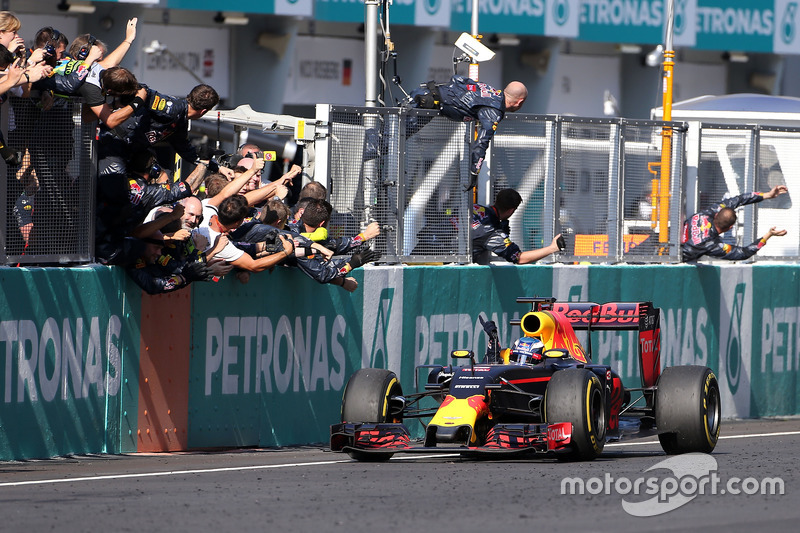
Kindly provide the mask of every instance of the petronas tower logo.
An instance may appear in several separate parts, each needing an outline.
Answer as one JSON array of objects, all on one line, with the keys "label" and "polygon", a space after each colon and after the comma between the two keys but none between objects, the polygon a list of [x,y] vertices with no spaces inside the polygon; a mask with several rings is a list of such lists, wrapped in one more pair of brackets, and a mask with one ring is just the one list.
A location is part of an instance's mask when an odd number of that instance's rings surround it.
[{"label": "petronas tower logo", "polygon": [[675,0],[674,6],[675,8],[673,26],[674,35],[682,35],[686,29],[687,25],[686,5],[688,0]]},{"label": "petronas tower logo", "polygon": [[570,9],[569,4],[567,0],[556,0],[553,5],[553,19],[560,27],[567,23],[570,13]]},{"label": "petronas tower logo", "polygon": [[441,6],[441,0],[424,0],[424,5],[426,12],[432,15],[436,14],[439,10]]},{"label": "petronas tower logo", "polygon": [[742,319],[746,287],[746,283],[740,283],[735,288],[732,305],[726,350],[726,372],[727,378],[731,392],[735,394],[738,388],[743,365],[742,358],[742,350],[748,348],[742,346],[741,333]]},{"label": "petronas tower logo", "polygon": [[781,23],[781,38],[785,44],[790,44],[794,41],[796,29],[795,17],[797,12],[798,4],[797,2],[791,2],[787,4]]}]

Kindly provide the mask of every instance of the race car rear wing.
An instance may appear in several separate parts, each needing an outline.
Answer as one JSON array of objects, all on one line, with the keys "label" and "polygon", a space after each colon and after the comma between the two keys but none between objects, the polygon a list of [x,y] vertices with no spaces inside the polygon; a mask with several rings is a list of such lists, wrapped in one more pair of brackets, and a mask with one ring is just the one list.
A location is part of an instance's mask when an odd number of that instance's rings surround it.
[{"label": "race car rear wing", "polygon": [[[645,388],[654,387],[660,374],[660,309],[653,306],[652,302],[613,302],[602,304],[587,302],[557,302],[555,298],[525,297],[517,297],[517,303],[531,303],[533,311],[548,311],[562,315],[568,319],[573,329],[590,331],[609,330],[638,330],[638,349],[642,386]],[[591,335],[588,335],[588,354],[592,355]]]}]

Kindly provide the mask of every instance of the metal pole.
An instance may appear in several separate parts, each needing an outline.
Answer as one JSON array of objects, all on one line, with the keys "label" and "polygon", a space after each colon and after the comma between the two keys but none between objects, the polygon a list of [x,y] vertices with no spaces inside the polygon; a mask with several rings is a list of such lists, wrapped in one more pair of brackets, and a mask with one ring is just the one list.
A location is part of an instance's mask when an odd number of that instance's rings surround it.
[{"label": "metal pole", "polygon": [[[479,11],[479,0],[472,0],[471,25],[471,35],[476,39],[480,40],[478,31]],[[468,77],[476,81],[479,81],[479,69],[477,61],[476,62],[470,63]]]},{"label": "metal pole", "polygon": [[[471,25],[471,34],[475,39],[480,40],[480,36],[478,32],[479,14],[479,0],[472,0]],[[469,66],[468,77],[476,81],[479,81],[479,69],[478,62],[473,57],[473,61]],[[478,132],[478,125],[476,122],[471,128],[470,149],[477,138]],[[478,184],[476,183],[472,190],[472,203],[478,203]],[[485,169],[483,173],[485,177]]]},{"label": "metal pole", "polygon": [[[672,128],[664,127],[662,131],[661,172],[658,207],[659,213],[659,243],[669,243],[669,218],[672,138]],[[674,63],[673,36],[674,14],[674,0],[667,0],[668,13],[665,39],[663,68],[662,73],[662,98],[663,120],[667,122],[672,120],[673,75]],[[663,255],[666,251],[663,245],[658,253]]]},{"label": "metal pole", "polygon": [[364,23],[365,35],[365,106],[370,107],[377,107],[377,83],[378,33],[377,29],[379,0],[365,0],[365,23]]}]

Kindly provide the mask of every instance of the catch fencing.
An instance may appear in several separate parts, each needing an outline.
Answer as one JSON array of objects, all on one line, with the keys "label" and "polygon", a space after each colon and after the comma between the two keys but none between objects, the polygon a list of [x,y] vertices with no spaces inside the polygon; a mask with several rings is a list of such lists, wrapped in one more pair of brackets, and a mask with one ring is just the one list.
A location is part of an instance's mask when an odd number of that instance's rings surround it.
[{"label": "catch fencing", "polygon": [[82,105],[79,99],[55,98],[49,107],[30,98],[11,97],[8,105],[3,106],[3,131],[7,146],[18,160],[19,164],[2,163],[5,179],[0,180],[0,243],[3,253],[0,257],[0,264],[72,264],[87,263],[93,261],[94,219],[94,186],[96,174],[95,125],[83,122],[81,114]]},{"label": "catch fencing", "polygon": [[[751,260],[796,260],[800,253],[800,204],[793,202],[794,186],[800,182],[800,128],[698,124],[687,135],[687,123],[514,114],[507,114],[494,136],[479,183],[477,199],[468,188],[472,124],[449,121],[432,110],[318,105],[314,134],[294,139],[306,147],[308,176],[327,185],[335,212],[328,232],[335,237],[355,235],[373,220],[381,224],[381,234],[372,245],[383,254],[381,263],[471,263],[470,221],[473,201],[489,205],[498,190],[510,187],[520,192],[524,202],[510,220],[511,238],[524,250],[547,246],[559,232],[565,236],[567,249],[541,262],[655,263],[680,261],[680,239],[683,222],[689,215],[727,196],[787,184],[789,194],[742,209],[737,226],[724,239],[739,246],[751,243],[774,226],[790,232],[786,238],[775,238]],[[13,98],[2,108],[5,145],[22,155],[22,165],[0,164],[7,178],[0,181],[0,246],[0,264],[76,264],[94,261],[94,186],[97,174],[95,124],[83,124],[80,99],[58,99],[51,109],[25,98]],[[245,130],[241,120],[230,124]]]},{"label": "catch fencing", "polygon": [[745,245],[755,241],[771,228],[785,229],[789,232],[786,237],[774,238],[755,256],[753,260],[796,260],[800,253],[800,205],[792,201],[800,180],[800,129],[761,126],[702,124],[696,188],[697,206],[704,207],[718,201],[724,196],[733,196],[752,191],[766,192],[778,185],[787,185],[789,193],[740,209],[737,223],[732,230],[723,236],[723,240],[732,244]]},{"label": "catch fencing", "polygon": [[[549,260],[601,262],[644,261],[680,261],[679,242],[682,219],[682,186],[684,174],[685,126],[680,123],[508,114],[496,132],[486,165],[489,176],[488,199],[504,188],[515,188],[524,202],[510,220],[511,239],[525,249],[547,247],[557,233],[564,234],[568,249]],[[384,262],[470,262],[471,244],[468,233],[473,193],[468,189],[471,129],[469,123],[450,122],[432,111],[331,106],[323,118],[330,123],[329,148],[317,153],[329,160],[329,175],[315,178],[329,183],[331,201],[339,219],[331,223],[333,233],[352,234],[371,220],[379,220],[384,231],[377,245]],[[666,145],[669,157],[661,158]]]}]

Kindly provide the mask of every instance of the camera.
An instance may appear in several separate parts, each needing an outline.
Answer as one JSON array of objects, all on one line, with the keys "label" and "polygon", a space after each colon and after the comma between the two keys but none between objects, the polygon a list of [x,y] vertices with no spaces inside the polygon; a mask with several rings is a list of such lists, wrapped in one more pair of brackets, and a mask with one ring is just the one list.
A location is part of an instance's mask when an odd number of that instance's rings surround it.
[{"label": "camera", "polygon": [[155,160],[148,171],[148,181],[154,182],[160,178],[162,172],[162,168]]},{"label": "camera", "polygon": [[216,161],[216,156],[213,156],[209,159],[207,167],[208,172],[213,173],[218,173],[219,171],[219,166],[220,166],[217,160]]},{"label": "camera", "polygon": [[474,62],[482,62],[490,60],[494,57],[495,53],[476,39],[467,33],[462,33],[455,43],[455,46],[471,57]]},{"label": "camera", "polygon": [[263,160],[268,162],[277,160],[277,151],[265,151],[260,154],[256,152],[251,152],[244,156],[244,157],[248,158],[255,159],[260,155]]}]

